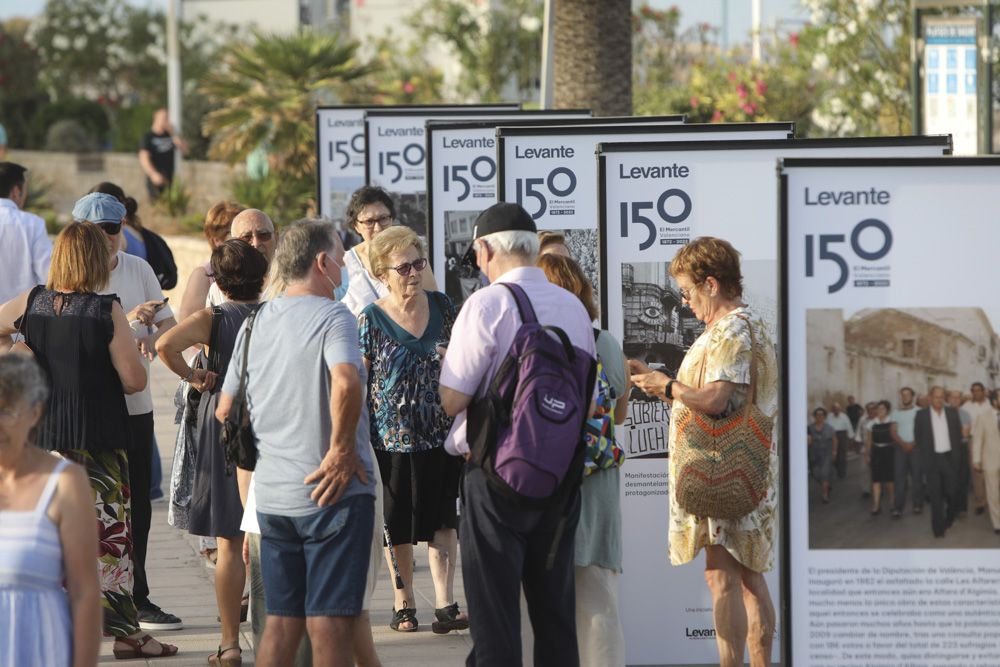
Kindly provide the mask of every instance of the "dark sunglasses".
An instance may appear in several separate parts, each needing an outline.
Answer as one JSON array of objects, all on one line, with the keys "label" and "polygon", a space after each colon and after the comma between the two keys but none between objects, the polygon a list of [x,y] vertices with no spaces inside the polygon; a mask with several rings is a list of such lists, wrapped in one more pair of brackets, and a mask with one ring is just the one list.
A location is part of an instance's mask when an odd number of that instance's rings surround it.
[{"label": "dark sunglasses", "polygon": [[99,228],[107,234],[113,236],[119,234],[121,230],[122,224],[121,222],[98,222],[100,223],[95,223]]},{"label": "dark sunglasses", "polygon": [[419,273],[427,266],[428,260],[425,258],[420,258],[410,262],[404,263],[394,267],[390,267],[402,276],[406,276],[410,274],[412,269]]}]

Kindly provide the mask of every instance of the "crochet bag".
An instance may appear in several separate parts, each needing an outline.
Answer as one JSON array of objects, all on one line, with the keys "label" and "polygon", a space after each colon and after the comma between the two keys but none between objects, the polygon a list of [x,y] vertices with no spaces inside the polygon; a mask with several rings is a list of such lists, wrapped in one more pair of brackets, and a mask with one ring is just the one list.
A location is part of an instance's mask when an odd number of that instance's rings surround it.
[{"label": "crochet bag", "polygon": [[[676,471],[675,493],[678,504],[691,515],[721,519],[738,519],[748,514],[758,506],[766,494],[772,441],[773,421],[755,405],[757,382],[757,346],[752,326],[746,318],[742,318],[749,325],[751,342],[750,386],[743,409],[725,417],[716,418],[697,412],[681,404],[673,409],[672,418],[677,420],[677,441],[672,454]],[[705,357],[703,357],[697,387],[702,386],[705,372]]]},{"label": "crochet bag", "polygon": [[[600,356],[598,354],[596,375],[598,388],[594,413],[584,423],[584,437],[586,448],[586,455],[584,459],[584,475],[588,476],[598,471],[622,466],[625,459],[624,453],[615,438],[615,403],[618,397],[605,372]],[[600,335],[600,330],[594,329],[595,343]]]}]

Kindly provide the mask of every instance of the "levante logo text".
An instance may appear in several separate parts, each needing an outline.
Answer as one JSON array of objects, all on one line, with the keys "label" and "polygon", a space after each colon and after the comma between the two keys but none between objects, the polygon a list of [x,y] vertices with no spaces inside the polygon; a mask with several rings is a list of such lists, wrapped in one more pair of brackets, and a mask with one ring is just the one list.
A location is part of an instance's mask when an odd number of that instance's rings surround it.
[{"label": "levante logo text", "polygon": [[708,639],[716,637],[716,632],[714,628],[695,628],[685,627],[685,633],[686,637],[692,639]]}]

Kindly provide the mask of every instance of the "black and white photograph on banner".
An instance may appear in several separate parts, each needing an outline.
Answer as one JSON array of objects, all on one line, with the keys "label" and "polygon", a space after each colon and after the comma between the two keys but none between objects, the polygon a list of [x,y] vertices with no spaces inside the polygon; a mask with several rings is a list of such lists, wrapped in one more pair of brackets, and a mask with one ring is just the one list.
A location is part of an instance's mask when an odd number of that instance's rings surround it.
[{"label": "black and white photograph on banner", "polygon": [[1000,209],[1000,157],[781,159],[779,169],[784,395],[782,430],[787,434],[785,465],[789,657],[794,663],[822,667],[859,667],[876,662],[889,665],[994,667],[1000,663],[1000,419],[994,403],[1000,362],[1000,319],[996,305],[996,248],[1000,242],[995,213]]},{"label": "black and white photograph on banner", "polygon": [[[806,434],[791,438],[791,445],[805,441],[808,452],[809,500],[809,547],[817,549],[998,548],[1000,537],[991,522],[981,460],[1000,454],[1000,440],[995,440],[997,375],[1000,368],[1000,309],[966,308],[867,308],[852,312],[839,309],[811,309],[806,313],[809,425]],[[931,416],[935,399],[955,430],[950,448],[954,470],[944,497],[927,487],[923,462],[932,452],[920,450],[925,429],[916,426]],[[944,513],[947,525],[943,537],[936,536],[927,517],[938,510]]]},{"label": "black and white photograph on banner", "polygon": [[484,281],[481,271],[465,259],[471,243],[475,222],[481,211],[473,210],[470,211],[446,211],[444,215],[446,244],[445,245],[445,292],[458,309],[471,294],[484,285]]}]

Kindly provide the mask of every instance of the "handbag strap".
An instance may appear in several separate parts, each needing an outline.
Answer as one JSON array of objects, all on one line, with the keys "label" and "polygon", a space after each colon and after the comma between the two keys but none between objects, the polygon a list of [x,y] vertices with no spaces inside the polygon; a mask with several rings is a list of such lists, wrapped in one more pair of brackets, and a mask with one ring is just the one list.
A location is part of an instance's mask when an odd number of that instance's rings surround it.
[{"label": "handbag strap", "polygon": [[255,318],[259,310],[255,308],[246,319],[242,362],[241,365],[239,389],[235,400],[230,408],[229,419],[238,425],[243,423],[244,415],[248,360],[249,346]]},{"label": "handbag strap", "polygon": [[[757,345],[752,323],[749,318],[744,315],[737,315],[737,317],[746,323],[750,334],[751,346],[750,382],[746,401],[743,407],[742,411],[745,415],[749,413],[756,397],[757,375]],[[707,363],[707,351],[702,357],[699,372],[697,389],[703,386],[705,370]]]}]

